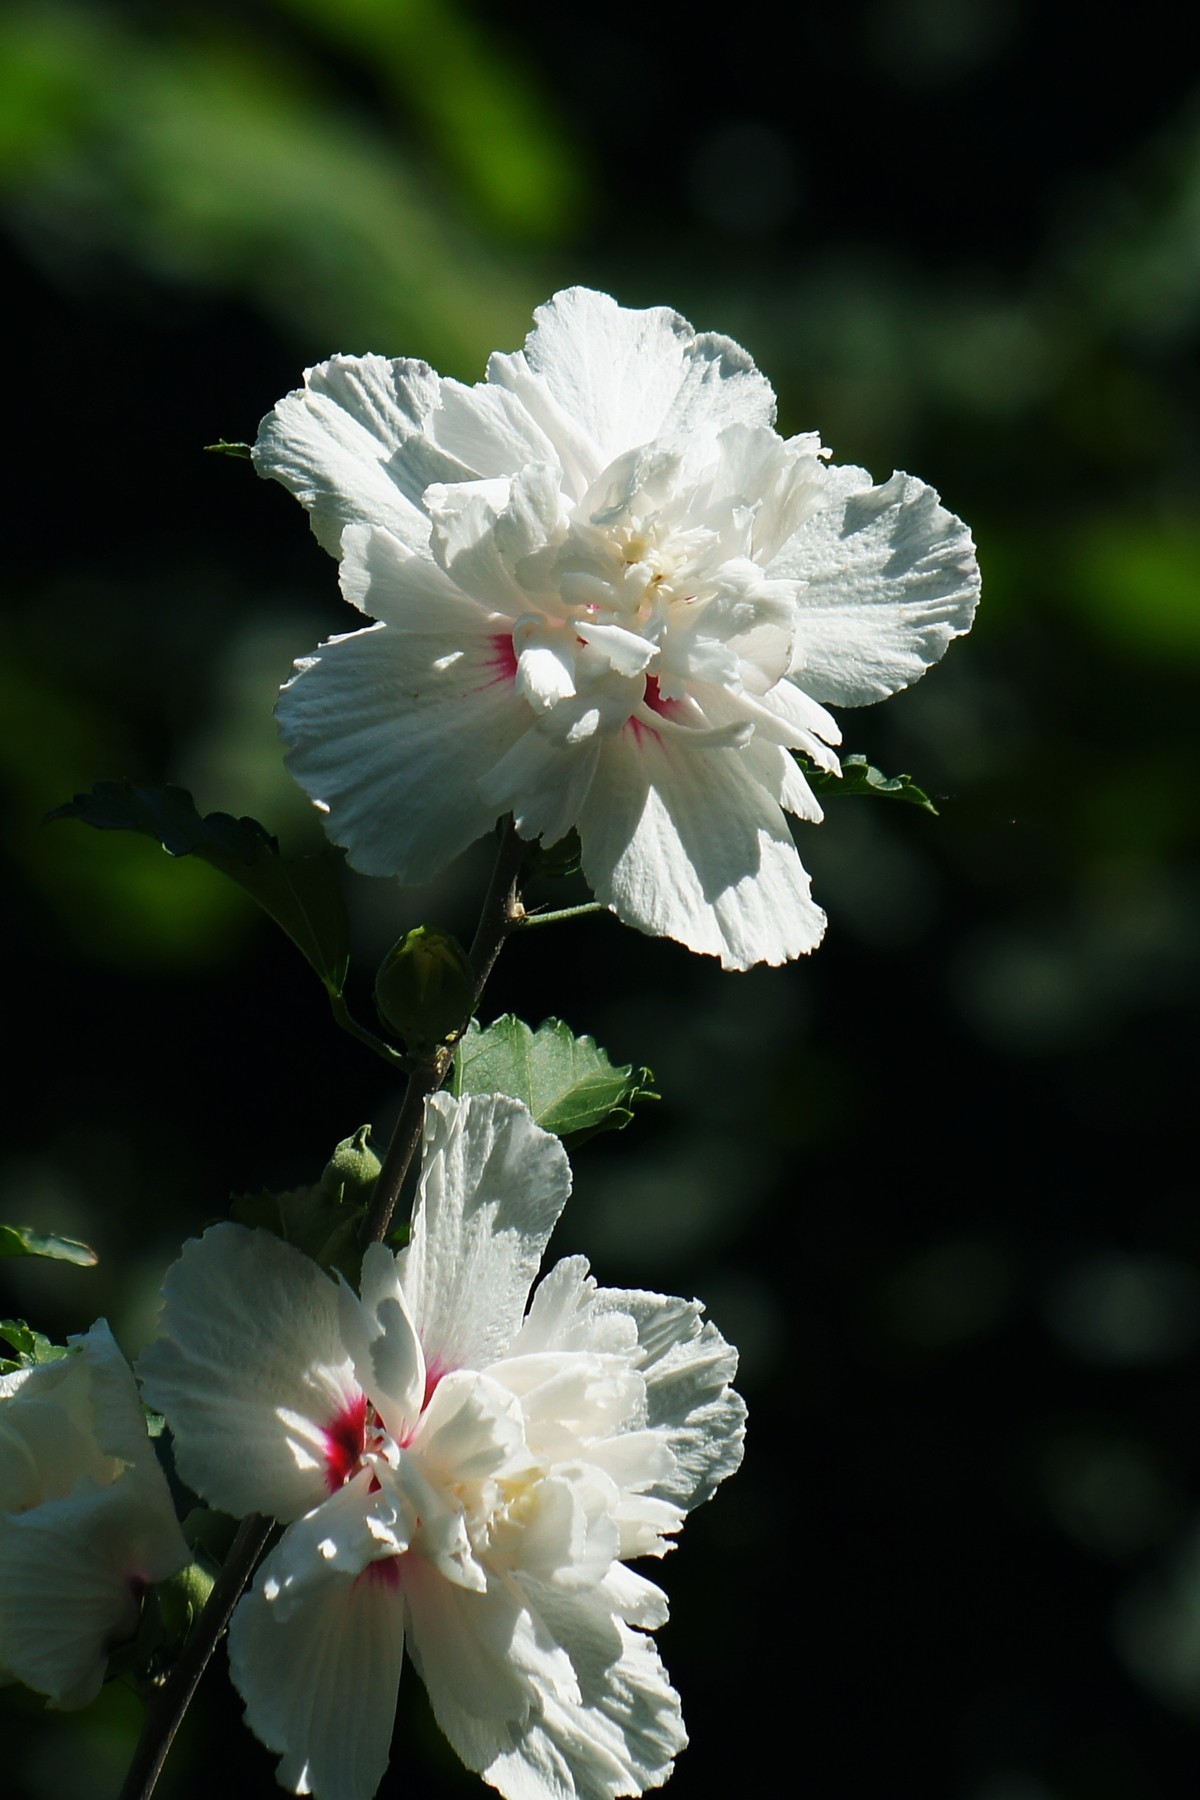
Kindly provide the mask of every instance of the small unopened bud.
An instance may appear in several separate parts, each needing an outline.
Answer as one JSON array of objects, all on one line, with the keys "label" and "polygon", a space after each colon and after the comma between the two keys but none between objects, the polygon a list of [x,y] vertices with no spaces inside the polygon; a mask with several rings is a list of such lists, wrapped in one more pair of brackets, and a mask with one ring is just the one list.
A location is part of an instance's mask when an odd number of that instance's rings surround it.
[{"label": "small unopened bud", "polygon": [[475,995],[475,977],[465,953],[455,937],[434,927],[417,927],[405,934],[386,956],[377,975],[374,992],[376,1008],[383,1023],[416,1054],[454,1040],[469,1018]]},{"label": "small unopened bud", "polygon": [[382,1165],[380,1159],[369,1142],[370,1125],[363,1125],[351,1136],[339,1143],[322,1173],[320,1186],[332,1199],[353,1204],[368,1204]]},{"label": "small unopened bud", "polygon": [[186,1638],[195,1620],[203,1609],[214,1583],[214,1577],[204,1565],[198,1561],[190,1564],[156,1588],[165,1642],[169,1647],[178,1647]]}]

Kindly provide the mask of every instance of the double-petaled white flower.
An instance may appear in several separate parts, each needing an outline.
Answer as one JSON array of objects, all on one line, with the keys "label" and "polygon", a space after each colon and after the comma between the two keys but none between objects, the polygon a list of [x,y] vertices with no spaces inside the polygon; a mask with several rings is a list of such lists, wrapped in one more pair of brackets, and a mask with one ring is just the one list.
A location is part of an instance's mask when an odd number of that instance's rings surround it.
[{"label": "double-petaled white flower", "polygon": [[839,729],[825,706],[869,704],[914,682],[972,622],[979,580],[970,534],[927,486],[903,473],[876,487],[861,468],[828,466],[816,434],[779,438],[772,390],[742,348],[663,309],[625,310],[604,294],[572,288],[543,306],[523,352],[491,357],[486,382],[467,388],[417,361],[341,356],[317,367],[263,422],[254,454],[259,472],[280,479],[310,509],[317,538],[341,559],[344,596],[378,621],[301,660],[277,707],[291,771],[328,816],[328,831],[363,872],[425,881],[507,812],[523,837],[552,843],[577,827],[584,871],[598,899],[640,930],[670,936],[737,969],[810,951],[825,927],[783,814],[816,821],[822,812],[790,751],[836,772]]},{"label": "double-petaled white flower", "polygon": [[189,1556],[148,1432],[131,1371],[103,1321],[98,1321],[65,1358],[0,1376],[0,1679],[17,1679],[64,1707],[80,1707],[94,1698],[102,1683],[110,1650],[135,1632],[143,1589],[178,1572]]},{"label": "double-petaled white flower", "polygon": [[281,1757],[280,1782],[322,1800],[369,1800],[385,1770],[405,1646],[424,1681],[438,1722],[462,1760],[513,1800],[610,1800],[662,1783],[685,1740],[677,1698],[647,1632],[666,1619],[666,1596],[625,1560],[664,1553],[683,1516],[739,1464],[745,1408],[729,1386],[737,1358],[693,1301],[596,1287],[581,1257],[562,1260],[529,1292],[571,1182],[565,1152],[517,1102],[493,1096],[458,1101],[442,1096],[428,1102],[424,1161],[409,1247],[397,1256],[376,1244],[364,1256],[360,1298],[274,1236],[222,1224],[189,1245],[166,1279],[162,1334],[139,1365],[149,1398],[167,1414],[184,1478],[220,1508],[270,1513],[288,1526],[235,1615],[229,1636],[232,1670],[254,1732]]}]

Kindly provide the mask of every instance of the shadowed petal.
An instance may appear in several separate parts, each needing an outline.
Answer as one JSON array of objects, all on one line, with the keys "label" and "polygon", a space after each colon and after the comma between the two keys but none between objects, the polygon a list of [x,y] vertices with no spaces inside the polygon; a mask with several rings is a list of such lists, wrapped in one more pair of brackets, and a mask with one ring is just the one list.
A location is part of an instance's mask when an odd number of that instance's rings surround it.
[{"label": "shadowed petal", "polygon": [[320,1800],[371,1800],[386,1771],[403,1656],[405,1608],[392,1561],[375,1564],[351,1580],[333,1576],[313,1586],[302,1603],[283,1621],[263,1593],[273,1559],[269,1559],[254,1591],[240,1602],[229,1631],[230,1666],[234,1683],[246,1704],[247,1722],[265,1746],[281,1755],[277,1780],[292,1793],[317,1795]]},{"label": "shadowed petal", "polygon": [[360,1280],[361,1300],[343,1280],[338,1296],[342,1336],[353,1357],[358,1381],[392,1436],[399,1438],[418,1417],[425,1396],[426,1364],[399,1278],[395,1254],[379,1243],[371,1243],[364,1252]]},{"label": "shadowed petal", "polygon": [[65,1358],[0,1379],[0,1482],[6,1505],[0,1516],[0,1667],[63,1708],[87,1704],[102,1686],[109,1650],[130,1636],[138,1623],[141,1591],[175,1573],[188,1561],[188,1551],[152,1445],[132,1374],[104,1321],[98,1321]]}]

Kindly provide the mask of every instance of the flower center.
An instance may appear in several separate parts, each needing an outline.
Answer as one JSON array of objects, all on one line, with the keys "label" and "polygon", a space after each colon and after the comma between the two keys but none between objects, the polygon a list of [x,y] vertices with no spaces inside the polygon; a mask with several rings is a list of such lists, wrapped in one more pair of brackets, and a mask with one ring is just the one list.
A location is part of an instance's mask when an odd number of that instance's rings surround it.
[{"label": "flower center", "polygon": [[556,559],[555,575],[563,609],[569,616],[619,624],[658,638],[667,624],[664,608],[677,597],[677,585],[684,571],[669,534],[661,534],[644,525],[598,526],[590,523],[573,523]]},{"label": "flower center", "polygon": [[383,1427],[365,1394],[357,1394],[347,1401],[324,1431],[326,1460],[325,1479],[330,1493],[336,1492],[356,1475],[367,1457],[377,1455],[394,1461],[392,1440]]},{"label": "flower center", "polygon": [[[399,1458],[399,1452],[407,1447],[416,1428],[416,1420],[398,1441],[388,1432],[365,1393],[357,1393],[347,1400],[324,1429],[326,1485],[331,1493],[336,1492],[355,1476],[368,1458],[378,1457],[395,1466]],[[423,1415],[448,1368],[437,1357],[427,1365],[425,1387],[419,1410]]]}]

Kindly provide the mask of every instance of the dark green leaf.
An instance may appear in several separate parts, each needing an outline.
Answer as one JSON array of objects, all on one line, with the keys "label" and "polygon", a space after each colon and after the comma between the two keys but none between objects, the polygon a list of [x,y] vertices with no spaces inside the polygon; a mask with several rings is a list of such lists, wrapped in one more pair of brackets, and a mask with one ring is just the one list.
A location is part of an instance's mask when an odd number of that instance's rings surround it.
[{"label": "dark green leaf", "polygon": [[931,799],[907,774],[889,778],[873,766],[861,754],[852,754],[842,758],[842,777],[813,767],[802,757],[796,757],[813,792],[820,796],[865,794],[908,802],[936,815],[938,810]]},{"label": "dark green leaf", "polygon": [[278,1194],[266,1193],[235,1197],[230,1211],[233,1220],[248,1227],[268,1230],[305,1253],[327,1271],[341,1273],[357,1288],[361,1257],[358,1235],[365,1208],[329,1194],[326,1188],[318,1185]]},{"label": "dark green leaf", "polygon": [[601,1130],[622,1128],[630,1121],[634,1104],[658,1097],[644,1084],[652,1078],[647,1068],[635,1073],[631,1065],[615,1066],[590,1036],[576,1037],[564,1022],[548,1019],[535,1032],[514,1016],[506,1015],[484,1030],[473,1021],[457,1053],[451,1087],[456,1095],[500,1092],[525,1102],[538,1124],[575,1144]]},{"label": "dark green leaf", "polygon": [[342,995],[349,959],[347,915],[333,855],[286,860],[280,856],[277,842],[258,821],[217,812],[201,818],[189,793],[180,787],[142,788],[125,781],[105,781],[45,815],[47,820],[72,817],[101,830],[131,830],[154,839],[173,856],[195,855],[238,884],[283,929],[312,966],[331,995]]},{"label": "dark green leaf", "polygon": [[10,1358],[0,1357],[0,1373],[9,1373],[15,1370],[58,1360],[69,1354],[69,1347],[55,1345],[43,1334],[36,1331],[22,1320],[0,1320],[0,1341],[6,1342],[16,1354]]},{"label": "dark green leaf", "polygon": [[547,847],[538,838],[526,845],[523,861],[527,879],[559,879],[579,873],[581,868],[581,848],[577,832],[573,829],[554,844]]},{"label": "dark green leaf", "polygon": [[84,1243],[53,1234],[37,1232],[29,1227],[0,1224],[0,1257],[31,1256],[67,1261],[80,1266],[94,1266],[98,1260],[97,1253]]}]

